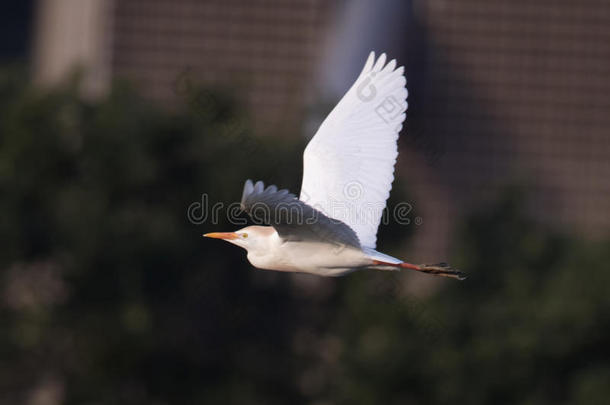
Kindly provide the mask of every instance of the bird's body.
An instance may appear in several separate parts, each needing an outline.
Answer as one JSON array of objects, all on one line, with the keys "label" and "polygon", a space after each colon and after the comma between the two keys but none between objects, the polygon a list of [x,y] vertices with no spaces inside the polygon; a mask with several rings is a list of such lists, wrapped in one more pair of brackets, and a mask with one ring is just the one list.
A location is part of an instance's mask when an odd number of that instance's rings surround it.
[{"label": "bird's body", "polygon": [[376,251],[376,235],[391,187],[397,154],[397,139],[405,118],[407,92],[402,67],[397,68],[394,59],[386,65],[385,53],[376,60],[372,52],[359,77],[322,124],[304,152],[304,173],[300,198],[274,186],[265,187],[263,183],[246,181],[240,206],[256,221],[270,226],[250,226],[235,232],[211,233],[204,236],[223,239],[246,249],[249,262],[257,268],[288,272],[302,272],[325,276],[338,276],[360,269],[396,270],[405,268],[438,275],[462,279],[465,275],[443,263],[432,265],[413,265]]},{"label": "bird's body", "polygon": [[265,248],[249,250],[247,257],[251,264],[257,268],[288,272],[304,272],[324,276],[340,276],[355,270],[372,265],[373,261],[360,249],[352,247],[330,246],[324,242],[306,241],[286,241],[271,227],[248,227],[243,230],[251,234],[255,228],[269,228],[273,230],[265,239]]}]

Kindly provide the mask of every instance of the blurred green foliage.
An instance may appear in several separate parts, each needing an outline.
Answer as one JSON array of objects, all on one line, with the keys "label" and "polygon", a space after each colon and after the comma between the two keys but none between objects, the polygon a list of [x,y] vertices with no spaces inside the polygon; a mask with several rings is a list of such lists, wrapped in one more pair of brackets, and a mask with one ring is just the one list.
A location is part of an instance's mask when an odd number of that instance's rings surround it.
[{"label": "blurred green foliage", "polygon": [[348,310],[339,314],[337,334],[345,346],[340,361],[347,366],[343,375],[332,383],[345,404],[395,403],[440,404],[470,403],[475,404],[603,404],[610,396],[610,351],[605,343],[610,341],[610,242],[585,242],[575,238],[558,235],[528,219],[522,212],[523,199],[520,193],[509,193],[498,204],[467,218],[457,239],[454,261],[463,269],[468,269],[471,277],[462,283],[451,283],[423,303],[407,298],[389,299],[378,294],[367,296],[369,280],[358,282],[349,293],[354,299]]},{"label": "blurred green foliage", "polygon": [[[441,280],[439,290],[427,299],[411,297],[403,292],[404,274],[363,272],[332,280],[299,275],[300,285],[290,275],[253,270],[238,247],[201,239],[203,231],[235,229],[222,214],[218,225],[189,223],[186,209],[206,192],[209,204],[237,201],[244,178],[262,179],[297,191],[304,143],[295,136],[252,137],[246,117],[228,97],[184,81],[176,89],[185,102],[181,110],[169,112],[147,103],[125,84],[118,84],[105,99],[90,103],[79,98],[76,82],[47,92],[28,87],[27,78],[10,71],[0,72],[0,237],[0,403],[20,403],[53,397],[50,403],[140,404],[199,403],[267,404],[304,403],[333,404],[438,404],[477,403],[511,404],[602,403],[610,396],[610,354],[605,343],[610,340],[609,244],[587,242],[556,234],[534,223],[521,213],[522,200],[511,194],[495,207],[464,219],[463,229],[456,237],[454,262],[472,275],[468,281]],[[398,244],[411,228],[387,226],[381,238]]]}]

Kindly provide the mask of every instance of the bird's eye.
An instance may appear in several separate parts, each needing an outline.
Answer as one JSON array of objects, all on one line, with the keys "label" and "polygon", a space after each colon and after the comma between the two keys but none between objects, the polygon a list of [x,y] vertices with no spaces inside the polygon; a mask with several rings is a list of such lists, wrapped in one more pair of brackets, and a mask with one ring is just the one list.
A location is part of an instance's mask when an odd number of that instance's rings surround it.
[{"label": "bird's eye", "polygon": [[243,238],[247,238],[248,236],[248,234],[247,233],[243,233],[242,236]]}]

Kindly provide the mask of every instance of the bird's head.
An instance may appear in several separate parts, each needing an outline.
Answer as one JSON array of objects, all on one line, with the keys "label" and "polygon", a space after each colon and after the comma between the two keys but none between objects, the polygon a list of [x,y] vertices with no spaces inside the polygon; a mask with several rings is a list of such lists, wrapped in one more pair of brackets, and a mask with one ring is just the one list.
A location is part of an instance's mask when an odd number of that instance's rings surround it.
[{"label": "bird's head", "polygon": [[217,232],[204,234],[203,236],[211,238],[222,239],[248,250],[257,248],[265,245],[271,235],[275,233],[274,227],[264,226],[249,226],[233,232]]}]

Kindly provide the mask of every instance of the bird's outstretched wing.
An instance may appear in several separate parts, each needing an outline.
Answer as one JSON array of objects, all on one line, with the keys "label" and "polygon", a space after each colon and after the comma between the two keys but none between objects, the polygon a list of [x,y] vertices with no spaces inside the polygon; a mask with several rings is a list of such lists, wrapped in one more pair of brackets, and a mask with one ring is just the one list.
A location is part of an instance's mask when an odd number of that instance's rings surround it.
[{"label": "bird's outstretched wing", "polygon": [[261,180],[253,184],[252,180],[246,180],[244,187],[241,203],[242,210],[248,213],[255,222],[273,226],[281,237],[286,240],[297,241],[307,241],[326,242],[335,244],[339,247],[347,246],[360,248],[360,244],[354,231],[342,222],[330,218],[298,199],[287,190],[278,190],[276,186],[271,185],[266,188]]},{"label": "bird's outstretched wing", "polygon": [[406,81],[403,67],[396,68],[395,59],[386,64],[385,53],[376,59],[372,51],[361,73],[353,85],[321,125],[304,152],[304,172],[300,199],[329,217],[343,222],[355,231],[363,247],[375,248],[377,231],[394,177],[394,167],[398,153],[397,148],[398,134],[406,117],[407,97]]}]

